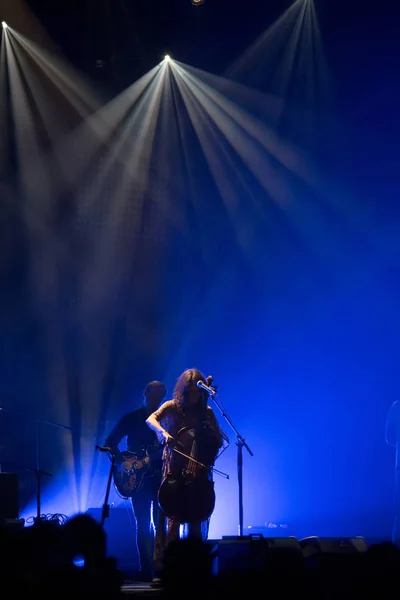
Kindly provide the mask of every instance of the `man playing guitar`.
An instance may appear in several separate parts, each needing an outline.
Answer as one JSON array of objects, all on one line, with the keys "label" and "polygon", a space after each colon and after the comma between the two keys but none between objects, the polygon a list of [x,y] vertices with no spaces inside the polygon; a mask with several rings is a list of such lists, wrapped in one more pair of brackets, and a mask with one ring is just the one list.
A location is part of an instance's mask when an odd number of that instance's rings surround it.
[{"label": "man playing guitar", "polygon": [[[138,409],[124,415],[116,424],[106,439],[105,444],[116,458],[114,473],[114,483],[120,495],[126,498],[130,496],[136,520],[137,542],[141,567],[137,577],[138,581],[152,581],[154,573],[153,568],[154,528],[157,524],[159,515],[158,498],[158,492],[161,481],[161,460],[162,448],[155,433],[146,425],[146,419],[159,407],[166,395],[165,385],[159,381],[151,381],[145,388],[143,393],[144,397],[142,406]],[[118,447],[123,437],[127,437],[127,451],[120,451]]]}]

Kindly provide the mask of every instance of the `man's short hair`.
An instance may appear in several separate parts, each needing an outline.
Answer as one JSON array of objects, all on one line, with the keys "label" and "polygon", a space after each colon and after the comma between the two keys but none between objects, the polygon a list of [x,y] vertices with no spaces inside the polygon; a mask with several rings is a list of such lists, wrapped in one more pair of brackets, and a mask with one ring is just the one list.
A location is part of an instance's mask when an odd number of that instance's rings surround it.
[{"label": "man's short hair", "polygon": [[156,380],[149,382],[146,386],[144,390],[144,396],[146,396],[147,397],[150,392],[151,392],[152,388],[156,388],[159,387],[163,388],[164,392],[165,395],[166,393],[166,387],[164,383],[160,381]]}]

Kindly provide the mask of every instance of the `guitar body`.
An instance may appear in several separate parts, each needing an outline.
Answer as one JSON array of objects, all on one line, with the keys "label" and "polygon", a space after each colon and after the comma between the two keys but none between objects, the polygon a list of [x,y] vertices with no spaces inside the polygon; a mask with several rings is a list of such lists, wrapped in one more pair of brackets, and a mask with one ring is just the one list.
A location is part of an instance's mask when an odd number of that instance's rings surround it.
[{"label": "guitar body", "polygon": [[130,452],[122,452],[122,460],[116,461],[113,471],[113,481],[117,492],[124,500],[132,497],[141,490],[146,480],[154,476],[155,472],[152,461],[161,457],[162,449],[149,454],[147,451],[140,455]]}]

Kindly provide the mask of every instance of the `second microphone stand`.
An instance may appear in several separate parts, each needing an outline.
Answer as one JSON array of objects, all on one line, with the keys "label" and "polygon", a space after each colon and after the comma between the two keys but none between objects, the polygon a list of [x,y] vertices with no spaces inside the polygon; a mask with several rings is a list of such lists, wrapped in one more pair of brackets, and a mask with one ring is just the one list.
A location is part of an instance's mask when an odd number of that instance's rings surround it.
[{"label": "second microphone stand", "polygon": [[102,506],[101,521],[101,526],[104,527],[106,519],[108,519],[110,515],[110,509],[109,498],[113,477],[113,473],[116,460],[116,457],[109,447],[101,446],[96,445],[96,450],[108,453],[111,460],[106,489],[104,501]]},{"label": "second microphone stand", "polygon": [[246,449],[250,456],[254,456],[254,454],[249,447],[247,443],[237,430],[219,401],[217,393],[213,386],[210,386],[209,395],[212,399],[223,417],[233,431],[236,437],[237,453],[237,466],[238,488],[238,533],[241,538],[243,535],[243,447]]},{"label": "second microphone stand", "polygon": [[34,523],[42,520],[41,507],[42,476],[51,477],[54,475],[41,469],[41,437],[40,432],[42,424],[60,429],[72,430],[70,427],[46,420],[32,418],[24,414],[12,411],[4,407],[0,407],[0,414],[4,412],[19,419],[23,419],[29,422],[35,423],[35,458],[36,468],[13,464],[17,468],[34,473],[36,481],[36,517],[34,517]]},{"label": "second microphone stand", "polygon": [[43,476],[52,477],[52,473],[41,470],[41,449],[40,445],[41,439],[40,431],[43,424],[54,428],[72,431],[71,427],[50,421],[41,419],[35,419],[36,427],[36,469],[31,469],[35,472],[36,478],[36,516],[35,521],[39,521],[42,519],[41,510],[41,500],[42,478]]}]

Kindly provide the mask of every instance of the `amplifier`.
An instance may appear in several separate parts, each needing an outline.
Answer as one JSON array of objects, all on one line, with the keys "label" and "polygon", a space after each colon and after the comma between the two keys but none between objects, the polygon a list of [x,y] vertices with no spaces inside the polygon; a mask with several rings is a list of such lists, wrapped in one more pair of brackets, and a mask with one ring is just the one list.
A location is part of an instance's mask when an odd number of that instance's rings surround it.
[{"label": "amplifier", "polygon": [[0,522],[1,527],[6,528],[9,530],[17,532],[24,528],[25,526],[25,519],[21,518],[22,519],[1,519]]},{"label": "amplifier", "polygon": [[18,520],[19,516],[19,478],[17,473],[12,473],[0,472],[0,520]]}]

